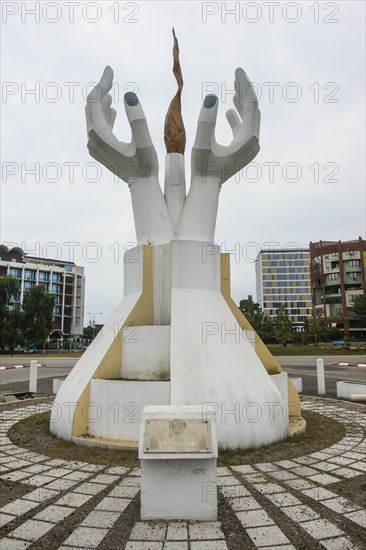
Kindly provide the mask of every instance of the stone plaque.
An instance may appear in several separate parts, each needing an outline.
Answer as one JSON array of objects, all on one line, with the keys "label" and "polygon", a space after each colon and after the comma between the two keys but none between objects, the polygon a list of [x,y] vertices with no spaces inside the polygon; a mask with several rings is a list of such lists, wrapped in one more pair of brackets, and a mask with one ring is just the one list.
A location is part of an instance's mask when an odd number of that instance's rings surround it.
[{"label": "stone plaque", "polygon": [[209,420],[189,419],[162,419],[156,420],[152,419],[145,422],[145,446],[144,451],[147,453],[206,453],[211,452],[211,444]]}]

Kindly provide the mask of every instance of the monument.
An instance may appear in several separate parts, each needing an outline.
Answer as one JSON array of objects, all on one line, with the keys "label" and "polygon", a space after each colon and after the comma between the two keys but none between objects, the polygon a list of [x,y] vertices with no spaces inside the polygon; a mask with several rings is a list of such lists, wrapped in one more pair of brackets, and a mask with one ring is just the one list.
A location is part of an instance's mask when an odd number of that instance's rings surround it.
[{"label": "monument", "polygon": [[59,437],[80,444],[138,448],[141,413],[145,406],[199,406],[205,419],[215,417],[218,443],[221,448],[250,448],[272,443],[305,428],[296,389],[230,297],[230,266],[228,254],[221,254],[214,237],[219,195],[222,185],[232,176],[253,160],[259,151],[260,110],[253,87],[243,69],[236,69],[234,105],[226,114],[233,136],[228,146],[216,142],[215,127],[219,104],[217,96],[206,95],[199,116],[195,141],[191,154],[191,182],[187,195],[185,177],[185,131],[180,109],[183,84],[177,39],[174,35],[174,72],[178,85],[178,90],[170,105],[166,118],[164,134],[166,147],[164,194],[159,184],[157,156],[140,101],[132,91],[125,94],[125,110],[131,129],[131,143],[120,142],[113,131],[116,115],[109,92],[113,83],[113,70],[107,66],[99,83],[88,97],[86,112],[89,152],[98,161],[128,184],[130,190],[138,245],[127,251],[124,258],[124,297],[102,331],[81,357],[57,393],[51,414],[51,431]]}]

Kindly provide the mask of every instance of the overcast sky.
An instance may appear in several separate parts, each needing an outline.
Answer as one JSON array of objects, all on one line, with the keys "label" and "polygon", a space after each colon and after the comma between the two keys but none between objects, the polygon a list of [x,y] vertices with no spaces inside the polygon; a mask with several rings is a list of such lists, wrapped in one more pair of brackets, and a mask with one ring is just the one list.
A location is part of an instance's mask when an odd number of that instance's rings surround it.
[{"label": "overcast sky", "polygon": [[172,72],[172,25],[178,35],[184,80],[183,115],[187,134],[186,173],[189,184],[190,153],[201,103],[206,93],[217,93],[220,101],[216,140],[226,145],[232,136],[224,113],[232,106],[232,93],[235,67],[241,66],[256,85],[262,117],[259,156],[238,178],[227,181],[221,191],[215,240],[224,251],[235,250],[232,260],[232,297],[237,301],[255,292],[255,256],[271,242],[282,248],[291,243],[303,247],[316,240],[349,240],[365,235],[365,143],[364,139],[365,75],[365,2],[226,2],[226,10],[236,8],[236,13],[226,13],[221,2],[2,2],[2,141],[1,242],[21,246],[26,252],[72,260],[86,268],[86,312],[104,312],[95,321],[105,322],[122,297],[123,248],[136,241],[129,188],[88,156],[84,113],[85,97],[108,63],[115,73],[114,99],[117,116],[115,131],[120,139],[129,140],[130,135],[123,104],[124,91],[136,91],[143,106],[160,162],[160,185],[164,180],[164,117],[177,87]]}]

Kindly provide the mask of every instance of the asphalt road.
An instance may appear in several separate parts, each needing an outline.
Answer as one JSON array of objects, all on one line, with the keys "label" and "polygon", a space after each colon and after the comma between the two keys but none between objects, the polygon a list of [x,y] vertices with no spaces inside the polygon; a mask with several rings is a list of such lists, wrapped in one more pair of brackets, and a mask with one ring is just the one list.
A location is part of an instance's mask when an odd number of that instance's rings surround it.
[{"label": "asphalt road", "polygon": [[[68,357],[51,358],[43,355],[35,357],[23,356],[12,357],[6,356],[0,356],[0,366],[28,364],[31,359],[38,359],[39,363],[48,365],[38,368],[38,395],[52,395],[52,378],[66,377],[76,362],[78,358]],[[366,367],[342,367],[332,366],[331,362],[365,363],[365,358],[361,356],[329,356],[324,358],[326,387],[327,396],[336,396],[336,382],[342,380],[356,381],[366,383]],[[291,377],[301,377],[303,381],[303,394],[317,395],[316,357],[292,356],[276,357]],[[0,395],[16,392],[26,392],[29,388],[29,368],[0,370]]]}]

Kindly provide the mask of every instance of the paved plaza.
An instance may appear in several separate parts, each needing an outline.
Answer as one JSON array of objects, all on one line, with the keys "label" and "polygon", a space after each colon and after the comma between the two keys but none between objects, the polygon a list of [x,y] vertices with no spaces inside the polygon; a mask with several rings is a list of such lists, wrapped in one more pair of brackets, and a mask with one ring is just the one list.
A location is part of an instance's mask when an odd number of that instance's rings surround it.
[{"label": "paved plaza", "polygon": [[[50,404],[27,405],[21,408],[3,410],[1,414],[0,478],[24,486],[23,494],[1,508],[1,550],[83,549],[168,550],[221,550],[261,548],[274,550],[313,549],[342,550],[366,548],[366,512],[359,499],[346,498],[340,495],[342,484],[366,473],[365,416],[357,409],[349,409],[340,402],[323,399],[303,399],[302,409],[315,411],[345,424],[347,432],[344,438],[330,447],[295,459],[217,469],[220,509],[225,509],[225,522],[141,522],[130,519],[138,517],[140,476],[140,470],[121,467],[108,467],[90,463],[53,459],[14,445],[6,436],[10,427],[25,417],[50,410]],[[230,521],[235,531],[235,543],[231,538]]]}]

